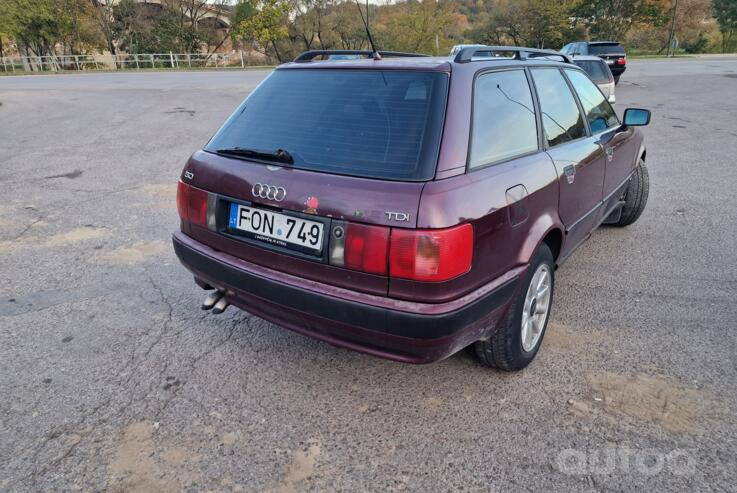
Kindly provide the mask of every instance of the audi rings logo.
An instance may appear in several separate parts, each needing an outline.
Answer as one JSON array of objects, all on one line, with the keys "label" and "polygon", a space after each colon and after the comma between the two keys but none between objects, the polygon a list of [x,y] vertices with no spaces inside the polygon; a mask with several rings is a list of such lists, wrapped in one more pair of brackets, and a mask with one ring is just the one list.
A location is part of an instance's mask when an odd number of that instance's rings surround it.
[{"label": "audi rings logo", "polygon": [[257,183],[252,186],[252,192],[253,196],[275,201],[279,202],[283,201],[286,197],[287,193],[286,189],[282,187],[273,186],[268,184]]}]

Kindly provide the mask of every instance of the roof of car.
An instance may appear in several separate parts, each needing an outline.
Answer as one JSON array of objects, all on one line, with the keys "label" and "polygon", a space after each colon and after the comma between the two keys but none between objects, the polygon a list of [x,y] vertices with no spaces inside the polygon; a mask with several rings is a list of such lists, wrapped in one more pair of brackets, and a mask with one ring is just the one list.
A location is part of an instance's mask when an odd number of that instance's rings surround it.
[{"label": "roof of car", "polygon": [[[480,45],[470,45],[458,53],[447,56],[429,56],[407,53],[381,52],[383,56],[379,59],[373,58],[369,52],[359,52],[363,58],[321,60],[320,57],[330,57],[336,54],[348,54],[348,51],[318,51],[306,52],[299,56],[293,61],[279,66],[279,69],[359,69],[416,70],[446,72],[451,72],[454,68],[463,65],[469,65],[475,69],[485,66],[507,66],[542,65],[570,66],[570,64],[552,59],[558,57],[564,60],[569,60],[568,56],[555,52],[529,48],[511,47],[495,47]],[[487,53],[505,53],[514,52],[516,56],[492,56]],[[476,56],[476,50],[483,55]]]}]

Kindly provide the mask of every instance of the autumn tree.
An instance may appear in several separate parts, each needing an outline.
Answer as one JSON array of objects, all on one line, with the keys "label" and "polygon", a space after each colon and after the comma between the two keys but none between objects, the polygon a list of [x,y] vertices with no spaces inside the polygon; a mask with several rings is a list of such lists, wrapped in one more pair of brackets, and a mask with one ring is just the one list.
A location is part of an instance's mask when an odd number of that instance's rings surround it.
[{"label": "autumn tree", "polygon": [[457,12],[457,4],[444,0],[408,0],[408,1],[385,7],[385,13],[380,11],[376,29],[382,49],[438,54],[447,53],[453,43],[452,39],[453,33],[457,36],[461,34],[464,28],[468,28],[465,16]]},{"label": "autumn tree", "polygon": [[570,7],[569,2],[563,1],[554,2],[547,0],[516,0],[493,10],[485,31],[481,33],[484,42],[499,44],[505,44],[509,42],[515,45],[542,48],[557,48],[562,46],[562,42],[569,27]]}]

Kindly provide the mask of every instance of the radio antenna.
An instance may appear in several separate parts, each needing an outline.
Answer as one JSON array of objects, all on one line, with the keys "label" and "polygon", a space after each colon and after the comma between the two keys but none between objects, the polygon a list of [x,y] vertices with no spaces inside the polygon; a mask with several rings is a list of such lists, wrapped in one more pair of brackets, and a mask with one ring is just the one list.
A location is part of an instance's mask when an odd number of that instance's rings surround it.
[{"label": "radio antenna", "polygon": [[369,26],[368,19],[369,21],[369,4],[368,0],[366,0],[366,11],[367,9],[365,19],[358,0],[355,0],[358,9],[367,34],[368,39],[372,52],[372,58],[375,60],[380,60],[381,56],[376,48]]}]

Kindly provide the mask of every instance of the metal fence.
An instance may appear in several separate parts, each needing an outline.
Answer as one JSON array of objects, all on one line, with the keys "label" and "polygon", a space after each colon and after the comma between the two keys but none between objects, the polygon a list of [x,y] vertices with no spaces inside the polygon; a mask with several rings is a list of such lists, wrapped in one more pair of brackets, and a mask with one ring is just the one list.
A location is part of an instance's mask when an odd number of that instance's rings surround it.
[{"label": "metal fence", "polygon": [[242,52],[237,53],[217,53],[213,54],[191,53],[181,54],[173,53],[109,55],[68,55],[4,57],[0,58],[0,70],[6,73],[27,72],[90,71],[94,70],[139,69],[171,69],[240,67],[264,65],[263,61],[256,63]]}]

